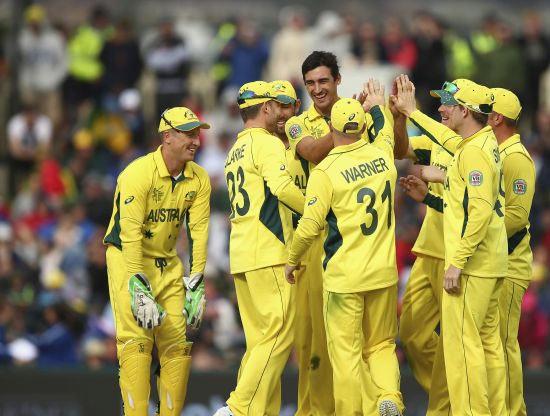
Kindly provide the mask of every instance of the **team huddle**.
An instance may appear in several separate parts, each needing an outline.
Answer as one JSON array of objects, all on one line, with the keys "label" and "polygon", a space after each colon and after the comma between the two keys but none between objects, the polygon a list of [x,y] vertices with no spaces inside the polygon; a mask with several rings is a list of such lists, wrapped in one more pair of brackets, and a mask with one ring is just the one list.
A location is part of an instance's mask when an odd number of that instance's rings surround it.
[{"label": "team huddle", "polygon": [[[230,263],[246,344],[235,388],[215,416],[278,416],[281,404],[281,376],[293,348],[298,355],[298,416],[361,415],[397,416],[405,414],[395,342],[399,335],[415,378],[429,396],[428,415],[525,415],[520,349],[517,340],[522,297],[530,281],[532,260],[528,221],[535,185],[535,167],[516,130],[522,106],[511,91],[479,85],[470,80],[456,79],[429,93],[440,101],[440,123],[416,109],[415,87],[406,75],[398,76],[388,97],[378,81],[370,78],[354,98],[339,98],[337,90],[341,78],[336,57],[332,53],[315,51],[302,64],[303,84],[313,104],[300,114],[300,101],[290,81],[253,81],[242,86],[236,98],[244,125],[225,161],[225,175],[231,208]],[[199,146],[199,129],[211,127],[185,107],[174,107],[163,112],[158,129],[162,143],[157,150],[131,163],[118,178],[111,221],[105,237],[111,302],[116,323],[121,392],[126,416],[147,416],[153,346],[157,347],[160,369],[157,381],[159,396],[157,415],[181,415],[191,363],[191,343],[186,341],[186,326],[199,327],[206,304],[203,275],[206,262],[209,217],[210,183],[206,171],[192,161]],[[413,250],[416,259],[407,283],[399,325],[397,313],[397,282],[394,199],[397,182],[412,199],[426,205],[426,215]],[[174,246],[184,225],[189,243],[190,271],[186,274]],[[395,160],[406,158],[422,166],[419,176],[398,177]],[[406,122],[416,125],[421,135],[408,137]]]}]

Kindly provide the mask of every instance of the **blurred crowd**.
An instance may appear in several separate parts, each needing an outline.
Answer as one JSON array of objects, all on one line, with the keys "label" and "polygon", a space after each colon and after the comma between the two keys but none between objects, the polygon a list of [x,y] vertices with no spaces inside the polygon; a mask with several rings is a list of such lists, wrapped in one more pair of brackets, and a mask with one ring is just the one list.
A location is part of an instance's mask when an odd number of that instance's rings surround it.
[{"label": "blurred crowd", "polygon": [[[5,39],[0,41],[0,89],[13,84],[17,92],[14,100],[1,108],[13,108],[7,116],[4,162],[9,173],[0,207],[0,363],[7,365],[85,365],[93,369],[116,364],[116,352],[102,239],[110,216],[116,177],[130,161],[160,145],[155,128],[163,109],[185,104],[214,127],[204,133],[197,160],[210,174],[213,189],[208,262],[206,272],[207,312],[200,330],[189,334],[194,343],[193,366],[199,370],[231,369],[237,367],[245,345],[228,264],[229,208],[223,170],[226,152],[242,126],[236,102],[236,90],[243,83],[259,79],[287,79],[293,82],[307,105],[301,78],[301,62],[313,50],[329,50],[338,56],[343,76],[340,95],[352,95],[370,75],[390,84],[396,74],[409,73],[416,86],[419,102],[425,112],[437,117],[437,101],[430,98],[427,91],[457,77],[468,77],[491,87],[505,87],[519,94],[523,105],[521,124],[522,139],[535,161],[538,178],[531,223],[534,264],[533,281],[525,297],[519,335],[527,368],[550,366],[550,82],[550,39],[536,10],[518,14],[519,30],[494,13],[464,28],[421,10],[405,22],[396,16],[379,17],[376,22],[326,11],[315,19],[298,7],[283,9],[272,33],[250,20],[228,20],[223,22],[162,20],[152,28],[137,28],[100,6],[90,9],[88,19],[71,28],[59,13],[55,19],[36,3],[24,10],[16,45],[16,60],[7,59]],[[423,208],[398,192],[396,200],[398,266],[403,289],[414,258],[410,252],[423,217]],[[406,162],[398,164],[402,176],[417,168]],[[183,235],[178,249],[184,259],[188,249]]]}]

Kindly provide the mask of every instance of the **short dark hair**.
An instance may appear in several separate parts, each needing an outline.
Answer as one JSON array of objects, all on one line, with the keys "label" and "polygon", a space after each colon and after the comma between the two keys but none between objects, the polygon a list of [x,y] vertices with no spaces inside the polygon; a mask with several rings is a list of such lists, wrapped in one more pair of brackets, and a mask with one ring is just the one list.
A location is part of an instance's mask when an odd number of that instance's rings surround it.
[{"label": "short dark hair", "polygon": [[248,120],[256,118],[258,115],[262,106],[265,103],[258,103],[260,104],[253,105],[249,107],[243,108],[240,109],[240,114],[243,121],[243,122],[247,122]]},{"label": "short dark hair", "polygon": [[471,113],[474,120],[483,126],[486,126],[488,122],[489,114],[483,113],[478,112],[467,109]]},{"label": "short dark hair", "polygon": [[321,66],[325,66],[329,68],[334,79],[340,78],[340,73],[337,58],[333,53],[324,51],[314,51],[305,59],[302,65],[302,73],[304,81],[306,73],[316,68]]}]

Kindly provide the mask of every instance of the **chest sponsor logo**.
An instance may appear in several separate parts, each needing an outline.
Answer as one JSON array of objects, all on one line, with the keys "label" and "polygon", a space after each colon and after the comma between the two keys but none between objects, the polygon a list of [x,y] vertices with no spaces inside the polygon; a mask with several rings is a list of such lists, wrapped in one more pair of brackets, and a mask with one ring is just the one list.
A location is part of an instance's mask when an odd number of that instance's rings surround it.
[{"label": "chest sponsor logo", "polygon": [[298,124],[294,124],[290,126],[289,130],[289,134],[292,139],[296,139],[297,138],[301,135],[302,131],[302,129],[300,125]]},{"label": "chest sponsor logo", "polygon": [[526,193],[527,187],[526,181],[522,179],[516,179],[513,183],[513,192],[518,195],[523,195]]},{"label": "chest sponsor logo", "polygon": [[159,203],[161,202],[164,195],[164,192],[162,188],[153,188],[152,194],[152,198],[155,203]]},{"label": "chest sponsor logo", "polygon": [[196,195],[196,191],[189,191],[185,196],[185,201],[193,201],[195,199]]},{"label": "chest sponsor logo", "polygon": [[476,170],[469,172],[469,184],[472,186],[479,186],[482,184],[483,180],[483,176],[482,172]]},{"label": "chest sponsor logo", "polygon": [[185,209],[181,210],[178,208],[161,208],[159,209],[152,209],[147,216],[147,221],[156,223],[175,222],[183,222],[185,215]]},{"label": "chest sponsor logo", "polygon": [[126,205],[130,203],[134,200],[134,196],[129,196],[131,197],[126,198],[124,202]]}]

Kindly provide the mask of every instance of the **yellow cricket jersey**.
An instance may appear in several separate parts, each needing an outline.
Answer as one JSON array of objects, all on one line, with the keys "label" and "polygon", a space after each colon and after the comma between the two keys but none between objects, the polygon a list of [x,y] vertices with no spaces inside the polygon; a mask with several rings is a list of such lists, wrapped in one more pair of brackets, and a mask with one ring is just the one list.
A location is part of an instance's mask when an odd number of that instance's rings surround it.
[{"label": "yellow cricket jersey", "polygon": [[228,154],[225,164],[225,173],[231,207],[230,262],[231,273],[235,274],[270,266],[285,263],[287,255],[286,246],[292,237],[292,220],[289,208],[296,212],[303,213],[304,196],[288,172],[284,145],[278,138],[261,128],[250,128],[242,131]]},{"label": "yellow cricket jersey", "polygon": [[[330,133],[330,125],[329,127],[330,118],[324,116],[319,113],[312,103],[309,109],[298,116],[291,117],[286,123],[285,128],[290,147],[293,153],[298,157],[296,149],[299,142],[305,137],[311,137],[317,139]],[[366,128],[362,138],[365,140],[378,145],[377,140],[386,140],[386,135],[378,133],[383,129],[393,124],[393,117],[387,107],[374,106],[374,110],[366,114]],[[315,167],[315,163],[309,162],[309,172]]]},{"label": "yellow cricket jersey", "polygon": [[326,290],[338,293],[353,293],[390,286],[397,282],[397,272],[395,252],[395,222],[393,206],[395,182],[397,175],[393,155],[393,132],[390,124],[386,123],[385,128],[380,130],[379,134],[386,136],[379,146],[360,140],[351,144],[334,148],[327,156],[311,173],[306,193],[306,208],[294,236],[288,260],[289,264],[298,264],[307,249],[328,223],[328,233],[324,246],[325,250],[323,284]]},{"label": "yellow cricket jersey", "polygon": [[521,142],[519,134],[515,134],[499,145],[500,156],[502,161],[505,189],[506,210],[504,218],[508,240],[508,277],[523,280],[530,280],[532,276],[532,252],[530,247],[529,216],[535,189],[536,176],[534,163],[528,152]]},{"label": "yellow cricket jersey", "polygon": [[[463,139],[449,128],[427,116],[417,109],[410,116],[410,121],[421,130],[423,135],[409,138],[409,142],[415,154],[418,164],[434,166],[446,172],[458,144]],[[428,183],[429,195],[424,202],[428,205],[423,223],[412,251],[417,255],[426,255],[441,259],[445,259],[445,253],[443,233],[443,184],[437,183]]]},{"label": "yellow cricket jersey", "polygon": [[448,169],[444,187],[444,216],[445,268],[452,264],[468,275],[479,277],[505,277],[507,270],[507,240],[504,219],[504,195],[501,162],[497,141],[490,126],[486,126],[460,143]]},{"label": "yellow cricket jersey", "polygon": [[211,187],[209,177],[205,170],[194,162],[187,162],[181,175],[176,179],[170,175],[163,158],[160,146],[157,150],[137,159],[128,165],[118,177],[114,200],[113,213],[104,240],[104,244],[114,246],[122,250],[126,263],[127,270],[130,275],[143,271],[143,258],[163,259],[177,256],[175,247],[182,225],[186,219],[190,251],[190,273],[203,273],[206,261]]}]

